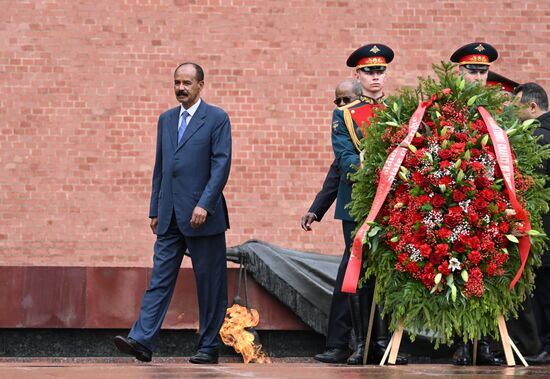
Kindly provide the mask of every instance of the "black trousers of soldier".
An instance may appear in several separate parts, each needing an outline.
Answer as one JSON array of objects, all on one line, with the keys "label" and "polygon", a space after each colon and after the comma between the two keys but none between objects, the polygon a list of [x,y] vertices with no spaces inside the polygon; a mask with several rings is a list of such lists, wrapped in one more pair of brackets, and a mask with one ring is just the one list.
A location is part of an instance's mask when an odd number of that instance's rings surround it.
[{"label": "black trousers of soldier", "polygon": [[533,299],[539,334],[543,349],[550,353],[550,267],[540,267],[536,273],[534,296]]},{"label": "black trousers of soldier", "polygon": [[[342,224],[345,243],[345,250],[340,263],[333,294],[329,318],[326,345],[327,348],[337,348],[344,349],[348,348],[350,340],[351,324],[351,318],[349,304],[349,294],[341,292],[341,289],[350,254],[350,250],[352,245],[352,233],[357,226],[356,222],[342,220]],[[372,287],[374,284],[374,280],[369,280],[367,286]],[[364,287],[358,290],[357,295],[358,295],[368,287]]]}]

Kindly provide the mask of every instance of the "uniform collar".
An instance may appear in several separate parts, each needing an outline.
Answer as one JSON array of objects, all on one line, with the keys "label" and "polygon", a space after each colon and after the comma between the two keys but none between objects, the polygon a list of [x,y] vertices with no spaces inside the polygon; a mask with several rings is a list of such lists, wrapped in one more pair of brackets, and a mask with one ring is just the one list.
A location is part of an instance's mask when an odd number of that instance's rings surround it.
[{"label": "uniform collar", "polygon": [[375,99],[365,95],[361,95],[360,100],[365,103],[370,104],[383,104],[385,100],[385,96],[383,93],[379,98]]}]

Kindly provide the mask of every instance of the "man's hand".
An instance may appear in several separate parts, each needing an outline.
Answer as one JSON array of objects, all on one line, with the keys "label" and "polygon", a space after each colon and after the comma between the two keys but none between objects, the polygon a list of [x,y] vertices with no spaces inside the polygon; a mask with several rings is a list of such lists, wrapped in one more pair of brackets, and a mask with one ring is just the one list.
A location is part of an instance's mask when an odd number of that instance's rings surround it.
[{"label": "man's hand", "polygon": [[301,227],[306,231],[310,231],[312,230],[311,225],[313,222],[317,220],[317,216],[313,213],[311,212],[309,212],[302,216],[301,221]]},{"label": "man's hand", "polygon": [[201,226],[206,220],[207,215],[207,211],[204,209],[198,206],[196,206],[193,211],[192,217],[190,223],[192,228],[196,229],[197,228]]},{"label": "man's hand", "polygon": [[156,236],[157,232],[158,218],[156,217],[152,217],[154,218],[151,218],[150,226],[152,230],[153,234],[155,234]]}]

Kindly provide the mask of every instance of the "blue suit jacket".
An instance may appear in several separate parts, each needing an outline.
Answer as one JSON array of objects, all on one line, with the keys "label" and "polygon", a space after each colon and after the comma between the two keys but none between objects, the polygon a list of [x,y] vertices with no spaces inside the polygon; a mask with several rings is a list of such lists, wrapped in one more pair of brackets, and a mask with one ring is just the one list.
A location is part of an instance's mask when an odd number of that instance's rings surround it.
[{"label": "blue suit jacket", "polygon": [[[182,234],[188,236],[204,236],[222,233],[229,228],[227,208],[222,192],[229,176],[231,159],[231,129],[229,117],[223,109],[207,104],[202,100],[185,131],[180,145],[178,145],[178,124],[180,107],[173,108],[160,115],[158,122],[156,156],[153,174],[149,217],[158,217],[157,234],[162,236],[168,229],[174,211],[178,226]],[[208,213],[205,223],[196,229],[191,228],[190,223],[193,210],[197,205],[205,209]]]}]

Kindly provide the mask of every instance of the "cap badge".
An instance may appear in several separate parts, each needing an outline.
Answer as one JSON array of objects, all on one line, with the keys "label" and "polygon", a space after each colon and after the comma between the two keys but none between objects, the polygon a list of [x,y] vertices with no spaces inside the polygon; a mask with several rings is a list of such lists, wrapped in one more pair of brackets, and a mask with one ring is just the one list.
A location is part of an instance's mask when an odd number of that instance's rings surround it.
[{"label": "cap badge", "polygon": [[481,45],[483,44],[479,44],[475,49],[476,50],[479,52],[483,51],[486,49]]},{"label": "cap badge", "polygon": [[375,54],[381,51],[380,50],[376,45],[370,49],[370,53],[371,52]]}]

